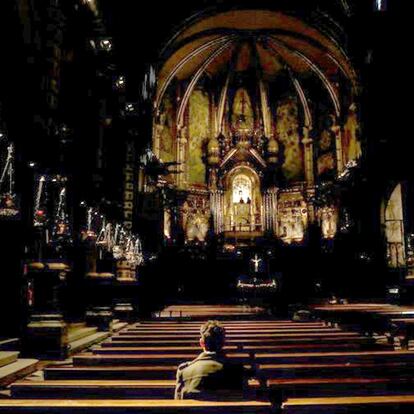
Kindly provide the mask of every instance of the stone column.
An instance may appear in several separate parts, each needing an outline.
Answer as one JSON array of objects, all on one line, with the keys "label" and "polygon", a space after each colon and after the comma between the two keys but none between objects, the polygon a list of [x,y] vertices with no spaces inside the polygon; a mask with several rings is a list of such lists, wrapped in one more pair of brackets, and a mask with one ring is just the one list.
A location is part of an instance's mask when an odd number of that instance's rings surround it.
[{"label": "stone column", "polygon": [[[160,137],[162,133],[162,131],[164,127],[155,121],[152,128],[152,136],[153,138],[152,143],[152,147],[154,155],[159,158],[160,156]],[[156,116],[155,114],[155,119],[158,119],[159,115],[159,111],[158,110]]]},{"label": "stone column", "polygon": [[308,185],[313,186],[314,184],[314,166],[313,143],[313,139],[310,138],[310,133],[311,131],[309,127],[303,127],[303,136],[302,143],[304,147],[305,178]]},{"label": "stone column", "polygon": [[313,200],[315,196],[315,187],[313,186],[308,186],[306,190],[307,200],[308,217],[309,223],[314,223],[316,219],[316,213],[314,203],[310,200]]},{"label": "stone column", "polygon": [[214,234],[220,234],[223,230],[223,192],[217,189],[210,192],[210,203],[214,226]]},{"label": "stone column", "polygon": [[265,191],[264,204],[264,229],[265,231],[274,235],[277,235],[278,230],[277,215],[277,196],[278,190],[275,186]]},{"label": "stone column", "polygon": [[186,187],[187,181],[187,170],[186,153],[188,141],[187,136],[187,127],[183,127],[178,131],[177,138],[177,162],[179,163],[179,167],[182,172],[177,175],[177,185],[180,190]]},{"label": "stone column", "polygon": [[338,125],[338,123],[335,123],[332,127],[331,129],[335,136],[336,153],[337,159],[337,175],[341,174],[344,168],[343,150],[342,147],[343,125]]},{"label": "stone column", "polygon": [[272,230],[274,235],[278,235],[278,222],[277,218],[278,208],[278,190],[276,187],[269,190],[271,205],[271,214]]},{"label": "stone column", "polygon": [[62,286],[70,269],[62,263],[50,263],[46,264],[38,262],[34,262],[27,265],[27,269],[26,278],[30,297],[29,304],[31,313],[24,340],[24,347],[27,353],[40,357],[49,358],[63,358],[67,356],[68,348],[68,335],[67,326],[63,319],[60,307]]}]

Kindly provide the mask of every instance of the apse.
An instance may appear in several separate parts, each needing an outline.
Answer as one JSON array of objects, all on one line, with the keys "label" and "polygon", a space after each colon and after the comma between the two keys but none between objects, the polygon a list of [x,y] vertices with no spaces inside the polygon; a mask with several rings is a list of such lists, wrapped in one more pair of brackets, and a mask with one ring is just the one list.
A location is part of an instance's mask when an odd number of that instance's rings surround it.
[{"label": "apse", "polygon": [[[260,10],[240,10],[196,18],[186,24],[166,46],[162,55],[154,106],[156,114],[153,131],[153,151],[160,159],[180,164],[180,173],[168,178],[171,185],[187,195],[178,217],[188,241],[194,240],[194,224],[187,212],[189,204],[203,206],[201,210],[193,211],[192,216],[204,217],[203,232],[221,235],[231,231],[253,236],[268,234],[288,244],[302,243],[306,238],[308,223],[319,223],[324,239],[335,238],[337,223],[337,209],[329,205],[314,206],[313,202],[319,184],[333,181],[361,156],[357,95],[357,76],[347,56],[335,38],[319,31],[301,20],[283,13]],[[229,187],[228,176],[243,167],[249,174],[235,176]],[[206,240],[200,234],[196,240]],[[208,210],[212,220],[207,221]]]}]

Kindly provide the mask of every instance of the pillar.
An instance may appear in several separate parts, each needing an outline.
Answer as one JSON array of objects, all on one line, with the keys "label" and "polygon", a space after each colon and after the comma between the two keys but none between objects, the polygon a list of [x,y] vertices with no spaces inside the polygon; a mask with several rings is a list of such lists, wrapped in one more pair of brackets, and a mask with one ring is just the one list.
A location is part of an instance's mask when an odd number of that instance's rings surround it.
[{"label": "pillar", "polygon": [[179,163],[179,167],[182,172],[177,175],[177,185],[180,190],[186,187],[187,181],[187,170],[186,153],[188,141],[186,134],[187,134],[187,127],[181,127],[178,132],[177,137],[177,162]]},{"label": "pillar", "polygon": [[278,231],[277,214],[277,198],[278,190],[275,186],[265,191],[264,198],[264,228],[265,232],[270,233],[276,236]]},{"label": "pillar", "polygon": [[344,126],[337,124],[339,123],[335,123],[332,127],[331,129],[332,131],[335,135],[336,155],[337,161],[337,175],[341,174],[344,168],[344,161],[342,145],[343,127]]},{"label": "pillar", "polygon": [[311,129],[308,127],[303,127],[303,136],[302,143],[304,147],[304,156],[305,178],[308,186],[313,186],[315,181],[314,176],[314,161],[313,144],[313,140],[310,136]]}]

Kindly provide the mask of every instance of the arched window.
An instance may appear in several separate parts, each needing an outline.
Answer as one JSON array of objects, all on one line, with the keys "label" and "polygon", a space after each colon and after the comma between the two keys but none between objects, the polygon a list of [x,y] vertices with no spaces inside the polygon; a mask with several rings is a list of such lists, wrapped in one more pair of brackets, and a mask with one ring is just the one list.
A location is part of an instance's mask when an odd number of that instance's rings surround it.
[{"label": "arched window", "polygon": [[402,187],[399,183],[394,189],[388,201],[387,201],[384,213],[384,217],[385,233],[387,245],[387,258],[389,267],[394,268],[405,266],[405,241],[404,218],[402,192]]}]

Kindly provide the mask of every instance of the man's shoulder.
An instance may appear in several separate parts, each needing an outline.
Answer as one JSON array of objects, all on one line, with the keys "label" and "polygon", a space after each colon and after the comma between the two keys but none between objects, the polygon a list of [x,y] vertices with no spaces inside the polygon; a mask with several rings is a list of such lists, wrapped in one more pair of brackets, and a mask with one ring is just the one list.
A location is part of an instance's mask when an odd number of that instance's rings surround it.
[{"label": "man's shoulder", "polygon": [[181,371],[187,368],[192,366],[197,363],[200,359],[200,356],[198,356],[198,357],[190,361],[185,362],[181,363],[178,367],[178,370]]},{"label": "man's shoulder", "polygon": [[209,366],[212,364],[216,365],[216,364],[220,362],[212,355],[208,355],[204,353],[202,353],[194,359],[183,363],[178,366],[178,371],[198,369],[203,369],[203,367]]},{"label": "man's shoulder", "polygon": [[188,367],[193,361],[189,361],[181,363],[178,367],[178,371],[181,371]]}]

